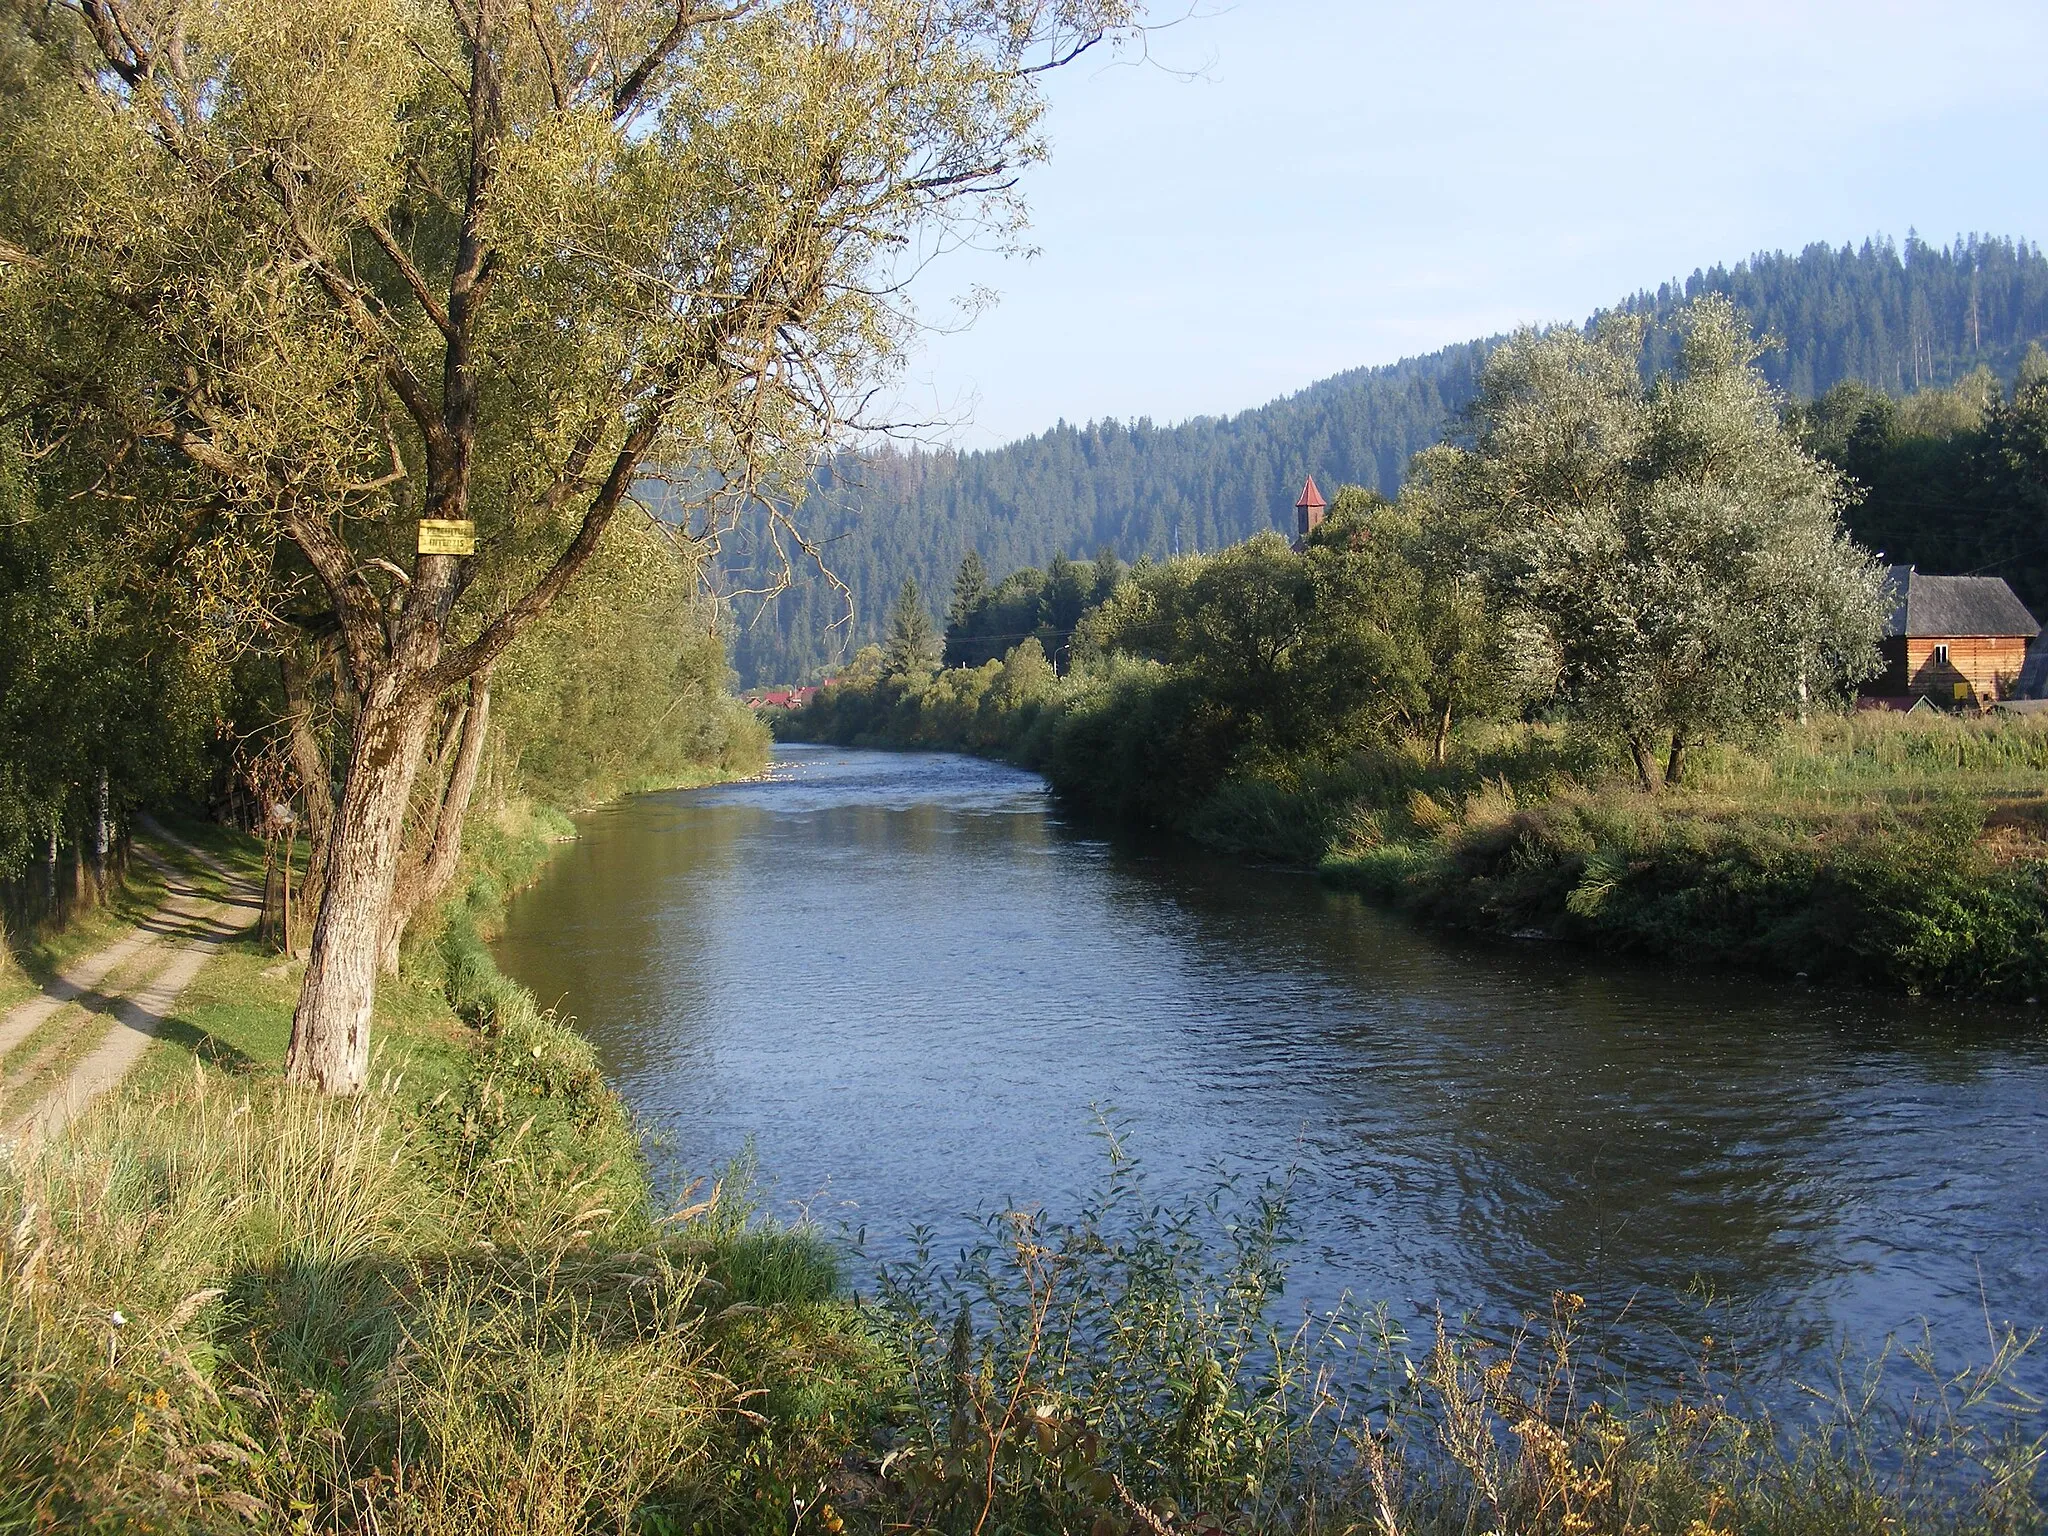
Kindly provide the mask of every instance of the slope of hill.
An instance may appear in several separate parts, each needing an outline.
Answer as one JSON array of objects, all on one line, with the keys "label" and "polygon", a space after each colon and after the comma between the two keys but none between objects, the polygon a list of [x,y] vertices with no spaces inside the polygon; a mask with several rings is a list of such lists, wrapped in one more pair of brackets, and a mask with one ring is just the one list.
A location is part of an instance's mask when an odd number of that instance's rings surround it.
[{"label": "slope of hill", "polygon": [[[828,668],[854,645],[876,637],[906,575],[941,603],[965,551],[977,548],[993,573],[1109,547],[1125,560],[1234,543],[1263,528],[1291,526],[1293,496],[1310,471],[1327,487],[1347,481],[1393,492],[1410,457],[1451,429],[1495,337],[1380,367],[1352,370],[1245,413],[1160,427],[1147,420],[1065,425],[995,450],[971,453],[886,450],[859,462],[847,456],[826,466],[800,519],[825,541],[827,562],[855,595],[854,622],[834,629],[843,601],[814,573],[754,618],[744,612],[733,656],[743,681],[794,680]],[[2048,255],[2024,241],[1973,237],[1939,248],[1909,236],[1902,248],[1886,241],[1762,254],[1630,296],[1616,307],[1660,315],[1704,291],[1727,292],[1781,345],[1763,364],[1773,382],[1793,398],[1808,398],[1851,378],[1894,394],[1952,381],[1982,364],[2009,379],[2029,341],[2048,335]],[[755,584],[756,562],[741,550],[726,560],[731,587]]]}]

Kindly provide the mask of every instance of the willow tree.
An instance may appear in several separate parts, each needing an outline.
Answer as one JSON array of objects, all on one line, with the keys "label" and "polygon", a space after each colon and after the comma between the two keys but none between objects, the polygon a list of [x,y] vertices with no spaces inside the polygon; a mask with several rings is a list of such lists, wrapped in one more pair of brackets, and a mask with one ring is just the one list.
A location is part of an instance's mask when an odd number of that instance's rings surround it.
[{"label": "willow tree", "polygon": [[1763,736],[1816,695],[1839,695],[1877,669],[1876,644],[1889,608],[1880,567],[1844,530],[1848,486],[1786,430],[1777,399],[1755,364],[1763,349],[1725,297],[1705,296],[1676,313],[1676,366],[1645,384],[1641,316],[1611,315],[1592,331],[1519,332],[1491,354],[1469,412],[1470,442],[1421,455],[1403,504],[1458,530],[1490,575],[1517,669],[1546,678],[1574,713],[1626,741],[1643,788],[1655,789],[1660,749],[1666,782],[1681,782],[1688,750],[1707,741]]},{"label": "willow tree", "polygon": [[[0,364],[32,382],[45,435],[97,442],[107,467],[99,493],[118,497],[130,464],[176,460],[189,470],[184,517],[214,530],[202,570],[217,580],[311,592],[330,617],[357,709],[288,1066],[292,1078],[341,1092],[365,1083],[379,948],[409,798],[439,700],[485,672],[573,581],[653,470],[683,488],[681,537],[713,537],[750,507],[794,537],[768,488],[793,485],[886,374],[914,322],[902,288],[928,257],[970,233],[1006,238],[1018,228],[1017,170],[1041,154],[1039,77],[1130,22],[1127,0],[10,0],[0,52]],[[473,522],[476,553],[419,552],[418,519]]]}]

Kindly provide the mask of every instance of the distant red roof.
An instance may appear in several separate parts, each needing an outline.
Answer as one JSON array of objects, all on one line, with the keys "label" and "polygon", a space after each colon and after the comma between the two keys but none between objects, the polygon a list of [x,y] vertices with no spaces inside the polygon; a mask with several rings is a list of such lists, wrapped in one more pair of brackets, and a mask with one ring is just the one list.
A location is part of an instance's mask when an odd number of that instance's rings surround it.
[{"label": "distant red roof", "polygon": [[1310,509],[1323,508],[1328,505],[1320,492],[1311,474],[1306,481],[1300,498],[1296,504],[1297,509]]},{"label": "distant red roof", "polygon": [[805,686],[792,690],[773,690],[749,696],[746,701],[750,707],[757,709],[770,708],[797,709],[808,705],[820,690],[817,686]]}]

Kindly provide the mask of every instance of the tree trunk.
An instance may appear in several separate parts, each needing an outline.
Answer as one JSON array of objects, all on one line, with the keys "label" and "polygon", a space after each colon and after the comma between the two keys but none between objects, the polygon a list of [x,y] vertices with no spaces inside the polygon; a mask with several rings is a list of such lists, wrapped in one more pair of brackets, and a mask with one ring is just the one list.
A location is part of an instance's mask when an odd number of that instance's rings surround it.
[{"label": "tree trunk", "polygon": [[418,863],[400,872],[389,906],[380,947],[380,971],[395,975],[403,936],[417,911],[439,899],[452,883],[459,863],[464,825],[483,758],[491,705],[489,669],[471,677],[456,756],[437,810],[431,840]]},{"label": "tree trunk", "polygon": [[1641,736],[1631,734],[1628,739],[1632,757],[1638,776],[1640,788],[1648,793],[1654,793],[1657,788],[1654,760],[1647,743]]},{"label": "tree trunk", "polygon": [[293,1025],[286,1070],[289,1080],[332,1093],[352,1093],[364,1087],[368,1073],[370,1028],[382,931],[397,868],[402,825],[434,713],[434,698],[422,690],[405,688],[395,667],[376,678],[364,694],[355,727],[349,770],[332,832],[327,863],[327,885],[313,932],[307,971]]},{"label": "tree trunk", "polygon": [[281,659],[280,665],[287,706],[287,741],[292,768],[299,779],[309,841],[307,875],[297,899],[310,913],[318,910],[325,883],[325,864],[335,812],[330,763],[312,721],[311,677],[296,655],[288,651]]},{"label": "tree trunk", "polygon": [[1447,700],[1442,708],[1435,735],[1433,756],[1436,766],[1442,766],[1446,762],[1448,740],[1451,732],[1452,720],[1452,704]]},{"label": "tree trunk", "polygon": [[107,880],[111,833],[109,782],[107,770],[102,766],[97,772],[96,795],[96,824],[94,877],[99,890],[98,894],[103,898]]},{"label": "tree trunk", "polygon": [[1682,783],[1687,744],[1681,732],[1674,731],[1672,737],[1665,770],[1665,784],[1670,785],[1677,785]]}]

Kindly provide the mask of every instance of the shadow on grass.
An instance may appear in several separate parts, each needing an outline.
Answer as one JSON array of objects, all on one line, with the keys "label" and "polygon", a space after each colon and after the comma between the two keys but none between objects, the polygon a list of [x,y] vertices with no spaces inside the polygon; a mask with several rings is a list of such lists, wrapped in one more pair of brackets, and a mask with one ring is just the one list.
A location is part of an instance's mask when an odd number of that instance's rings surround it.
[{"label": "shadow on grass", "polygon": [[159,1023],[156,1030],[157,1038],[190,1053],[204,1064],[227,1074],[240,1076],[252,1074],[265,1066],[239,1048],[204,1029],[183,1019],[169,1018]]}]

